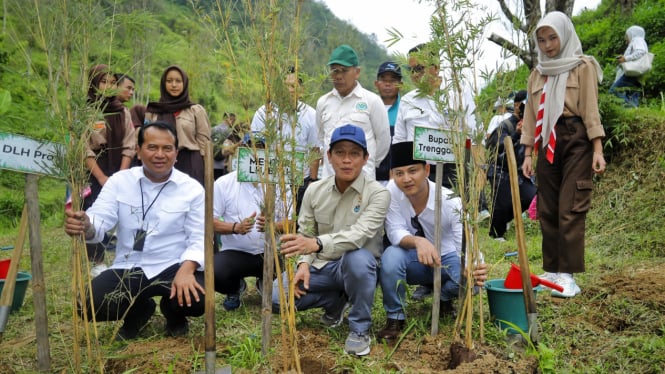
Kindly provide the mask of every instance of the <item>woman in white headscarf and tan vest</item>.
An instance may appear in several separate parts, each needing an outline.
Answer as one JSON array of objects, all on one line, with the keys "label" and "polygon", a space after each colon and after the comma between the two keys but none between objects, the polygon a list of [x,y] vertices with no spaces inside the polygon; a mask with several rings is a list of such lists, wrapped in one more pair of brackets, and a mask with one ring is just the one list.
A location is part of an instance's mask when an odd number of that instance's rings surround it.
[{"label": "woman in white headscarf and tan vest", "polygon": [[551,295],[561,297],[573,297],[581,292],[573,277],[573,273],[585,272],[584,251],[585,219],[591,201],[593,173],[603,173],[606,165],[603,155],[601,139],[605,136],[598,109],[598,84],[602,79],[602,71],[594,57],[583,55],[581,44],[569,17],[560,12],[550,12],[538,23],[534,36],[538,49],[538,64],[529,77],[528,86],[529,99],[525,109],[521,142],[525,147],[524,175],[530,178],[534,173],[533,157],[537,157],[538,211],[542,233],[543,277],[562,286],[563,292],[553,291]]}]

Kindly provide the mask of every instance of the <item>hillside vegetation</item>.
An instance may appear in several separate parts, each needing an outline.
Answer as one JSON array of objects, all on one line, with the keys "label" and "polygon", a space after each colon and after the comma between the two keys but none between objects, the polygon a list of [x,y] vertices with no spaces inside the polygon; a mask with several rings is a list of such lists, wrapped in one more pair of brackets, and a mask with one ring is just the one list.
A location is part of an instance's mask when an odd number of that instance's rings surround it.
[{"label": "hillside vegetation", "polygon": [[[1,131],[64,143],[66,131],[54,120],[59,116],[50,96],[55,86],[59,103],[63,108],[73,104],[64,102],[68,90],[73,90],[72,97],[79,101],[85,98],[86,70],[95,64],[106,63],[115,71],[128,74],[137,80],[137,88],[132,105],[159,99],[159,81],[164,68],[177,63],[189,74],[191,99],[205,106],[212,124],[220,123],[224,112],[236,112],[239,121],[249,123],[255,110],[265,103],[264,74],[255,46],[250,48],[253,33],[251,14],[247,7],[250,1],[224,0],[171,1],[167,0],[141,1],[78,1],[74,2],[40,1],[37,7],[26,7],[22,0],[6,0],[3,16],[4,25],[0,40],[0,97]],[[377,67],[387,59],[386,51],[370,36],[361,33],[353,26],[335,17],[324,4],[311,0],[301,2],[300,32],[307,36],[299,47],[299,55],[286,55],[283,70],[298,61],[306,87],[304,100],[313,106],[320,95],[331,88],[324,70],[331,51],[344,42],[357,49],[362,67],[361,84],[372,88]],[[15,227],[23,205],[23,176],[3,170],[0,174],[0,228]],[[59,215],[65,192],[63,182],[42,179],[42,219],[47,220]],[[290,7],[282,9],[279,18],[280,35],[292,35],[295,6],[293,1]],[[61,55],[54,61],[47,60],[47,52],[64,48],[71,53],[71,64],[66,77]],[[89,30],[90,34],[78,35],[76,29],[67,29],[63,21],[71,22],[74,27]],[[76,40],[67,39],[68,32],[76,35]],[[69,18],[62,16],[66,10]],[[283,56],[287,51],[277,51]]]}]

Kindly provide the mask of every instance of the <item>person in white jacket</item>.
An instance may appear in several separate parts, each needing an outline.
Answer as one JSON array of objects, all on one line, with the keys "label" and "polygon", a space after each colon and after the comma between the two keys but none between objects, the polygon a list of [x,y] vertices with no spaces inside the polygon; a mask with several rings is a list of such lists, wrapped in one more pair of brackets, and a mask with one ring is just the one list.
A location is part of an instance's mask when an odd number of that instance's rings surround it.
[{"label": "person in white jacket", "polygon": [[621,64],[627,61],[634,61],[639,59],[648,52],[648,46],[645,40],[645,30],[639,26],[633,25],[626,30],[625,39],[628,45],[623,55],[617,57],[617,70],[616,79],[610,88],[610,92],[625,101],[625,105],[629,107],[638,107],[642,86],[640,81],[640,77],[635,77],[627,76],[624,72]]}]

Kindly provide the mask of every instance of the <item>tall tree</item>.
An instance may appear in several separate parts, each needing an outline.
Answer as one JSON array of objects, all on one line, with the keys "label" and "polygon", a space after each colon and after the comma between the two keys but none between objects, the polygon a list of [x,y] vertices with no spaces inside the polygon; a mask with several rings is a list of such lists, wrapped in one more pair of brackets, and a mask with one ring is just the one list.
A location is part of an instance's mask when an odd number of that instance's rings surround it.
[{"label": "tall tree", "polygon": [[[540,5],[540,0],[522,0],[521,9],[516,0],[514,9],[504,0],[497,0],[503,14],[511,24],[513,29],[518,35],[517,40],[525,40],[528,45],[525,46],[513,40],[509,40],[493,32],[488,39],[497,44],[522,60],[529,68],[533,68],[537,62],[536,45],[529,36],[542,16]],[[575,0],[546,0],[545,8],[546,12],[557,11],[561,11],[571,17]]]}]

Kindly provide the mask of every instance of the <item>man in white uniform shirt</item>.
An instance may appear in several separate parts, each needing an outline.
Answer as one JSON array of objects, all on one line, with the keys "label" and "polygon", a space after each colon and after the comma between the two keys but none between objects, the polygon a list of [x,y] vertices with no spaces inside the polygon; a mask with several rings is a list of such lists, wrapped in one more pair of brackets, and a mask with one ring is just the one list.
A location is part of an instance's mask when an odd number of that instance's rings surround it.
[{"label": "man in white uniform shirt", "polygon": [[291,150],[295,144],[295,150],[304,152],[310,155],[305,159],[310,161],[303,171],[304,180],[298,191],[296,207],[298,212],[306,188],[310,183],[318,180],[320,149],[318,143],[318,131],[316,123],[316,111],[309,105],[299,100],[298,96],[301,91],[302,80],[295,75],[295,68],[290,67],[285,79],[285,83],[292,99],[296,104],[295,110],[292,114],[281,110],[273,103],[272,108],[273,115],[269,118],[266,112],[266,105],[261,106],[255,113],[251,125],[252,132],[259,132],[266,136],[266,120],[274,121],[274,125],[277,129],[277,139],[268,146],[276,149]]},{"label": "man in white uniform shirt", "polygon": [[384,104],[379,96],[363,88],[357,80],[360,74],[360,69],[356,52],[349,45],[341,45],[333,51],[329,60],[330,77],[334,86],[333,90],[319,98],[316,107],[316,119],[319,136],[319,145],[323,146],[323,168],[321,178],[333,175],[334,171],[327,156],[332,133],[337,128],[347,124],[352,124],[363,129],[367,140],[368,160],[363,169],[364,173],[371,179],[375,179],[375,169],[387,155],[389,150],[391,139],[388,117]]},{"label": "man in white uniform shirt", "polygon": [[[247,287],[244,277],[254,277],[258,278],[256,285],[258,291],[261,291],[265,242],[264,233],[265,222],[264,215],[261,209],[264,204],[264,187],[258,183],[238,181],[237,170],[220,177],[214,184],[214,201],[213,205],[214,231],[220,235],[221,243],[221,250],[214,256],[215,282],[215,291],[227,295],[222,305],[228,312],[240,308],[242,296]],[[275,209],[276,232],[282,232],[283,228],[282,218],[287,217],[286,210],[281,199],[276,198]],[[246,134],[243,142],[245,146],[252,146],[252,141],[257,148],[264,148],[262,136],[258,133]],[[282,196],[277,191],[276,196]]]},{"label": "man in white uniform shirt", "polygon": [[146,123],[139,129],[137,154],[143,165],[117,172],[109,178],[96,201],[86,212],[66,210],[65,232],[71,236],[84,235],[87,242],[94,243],[101,241],[105,233],[117,224],[117,242],[115,259],[110,268],[91,280],[92,300],[87,299],[85,312],[90,320],[94,309],[96,321],[109,321],[123,319],[124,323],[118,332],[118,339],[134,339],[153,315],[156,307],[153,297],[161,296],[160,309],[166,320],[166,334],[173,336],[185,335],[189,331],[186,316],[201,316],[204,312],[204,282],[202,268],[204,264],[204,189],[197,181],[174,168],[178,146],[177,134],[173,125],[163,122]]},{"label": "man in white uniform shirt", "polygon": [[[419,87],[405,94],[401,99],[395,126],[395,132],[392,142],[397,143],[414,140],[414,130],[415,126],[447,130],[452,130],[448,110],[441,112],[432,96],[440,92],[442,102],[447,104],[453,110],[457,110],[456,104],[459,99],[456,93],[451,92],[447,95],[441,93],[442,79],[440,75],[440,63],[439,52],[426,44],[420,44],[409,51],[408,63],[412,81]],[[464,111],[464,117],[467,128],[463,130],[467,133],[476,129],[475,104],[470,90],[466,89],[463,91],[462,104]],[[443,173],[443,186],[452,189],[457,179],[454,163],[445,163]],[[432,164],[430,177],[433,181],[435,170]]]}]

